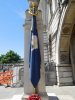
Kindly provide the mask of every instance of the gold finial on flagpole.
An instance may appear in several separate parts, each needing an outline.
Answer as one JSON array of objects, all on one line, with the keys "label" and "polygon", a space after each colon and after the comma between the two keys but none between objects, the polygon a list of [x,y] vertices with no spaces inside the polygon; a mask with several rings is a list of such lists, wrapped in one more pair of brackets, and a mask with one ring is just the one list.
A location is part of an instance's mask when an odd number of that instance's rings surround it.
[{"label": "gold finial on flagpole", "polygon": [[32,15],[33,15],[37,16],[38,12],[38,7],[37,3],[33,2],[31,2],[31,5],[29,9],[29,13]]}]

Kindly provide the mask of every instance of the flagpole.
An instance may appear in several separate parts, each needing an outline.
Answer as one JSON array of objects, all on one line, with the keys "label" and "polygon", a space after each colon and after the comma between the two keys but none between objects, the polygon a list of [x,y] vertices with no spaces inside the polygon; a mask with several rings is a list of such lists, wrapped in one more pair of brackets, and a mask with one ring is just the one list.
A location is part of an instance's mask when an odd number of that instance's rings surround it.
[{"label": "flagpole", "polygon": [[37,94],[38,92],[37,88],[34,88],[34,93]]},{"label": "flagpole", "polygon": [[[37,6],[36,2],[32,2],[32,4],[30,5],[32,5],[29,10],[29,13],[33,16],[37,16],[38,14],[38,4]],[[34,87],[34,93],[37,94],[38,94],[38,86]]]}]

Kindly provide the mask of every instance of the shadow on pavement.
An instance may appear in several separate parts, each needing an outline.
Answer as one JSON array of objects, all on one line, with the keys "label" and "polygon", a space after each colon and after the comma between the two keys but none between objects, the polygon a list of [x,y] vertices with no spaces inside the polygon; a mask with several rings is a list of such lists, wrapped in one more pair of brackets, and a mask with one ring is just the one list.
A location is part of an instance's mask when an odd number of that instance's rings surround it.
[{"label": "shadow on pavement", "polygon": [[47,100],[59,100],[59,98],[55,96],[49,96],[49,99]]}]

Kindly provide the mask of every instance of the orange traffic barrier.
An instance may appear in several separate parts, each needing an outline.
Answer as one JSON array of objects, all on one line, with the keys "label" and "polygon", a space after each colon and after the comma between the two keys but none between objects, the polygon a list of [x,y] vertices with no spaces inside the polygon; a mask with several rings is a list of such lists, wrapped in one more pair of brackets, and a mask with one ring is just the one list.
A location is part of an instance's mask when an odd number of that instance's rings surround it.
[{"label": "orange traffic barrier", "polygon": [[11,85],[13,77],[13,71],[12,70],[10,71],[0,72],[0,84],[5,85],[3,84]]}]

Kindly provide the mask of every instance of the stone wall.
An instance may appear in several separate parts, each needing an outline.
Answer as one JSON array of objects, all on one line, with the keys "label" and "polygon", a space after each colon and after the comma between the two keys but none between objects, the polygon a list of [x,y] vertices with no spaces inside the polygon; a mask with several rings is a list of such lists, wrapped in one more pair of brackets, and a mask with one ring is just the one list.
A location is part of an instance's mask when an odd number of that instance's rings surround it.
[{"label": "stone wall", "polygon": [[57,70],[58,68],[57,73],[58,83],[56,84],[61,85],[73,85],[72,72],[72,66],[69,64],[62,64],[58,66],[57,65]]},{"label": "stone wall", "polygon": [[45,66],[45,82],[47,86],[57,85],[55,84],[57,84],[56,71],[56,67],[54,63],[52,62],[48,64]]}]

